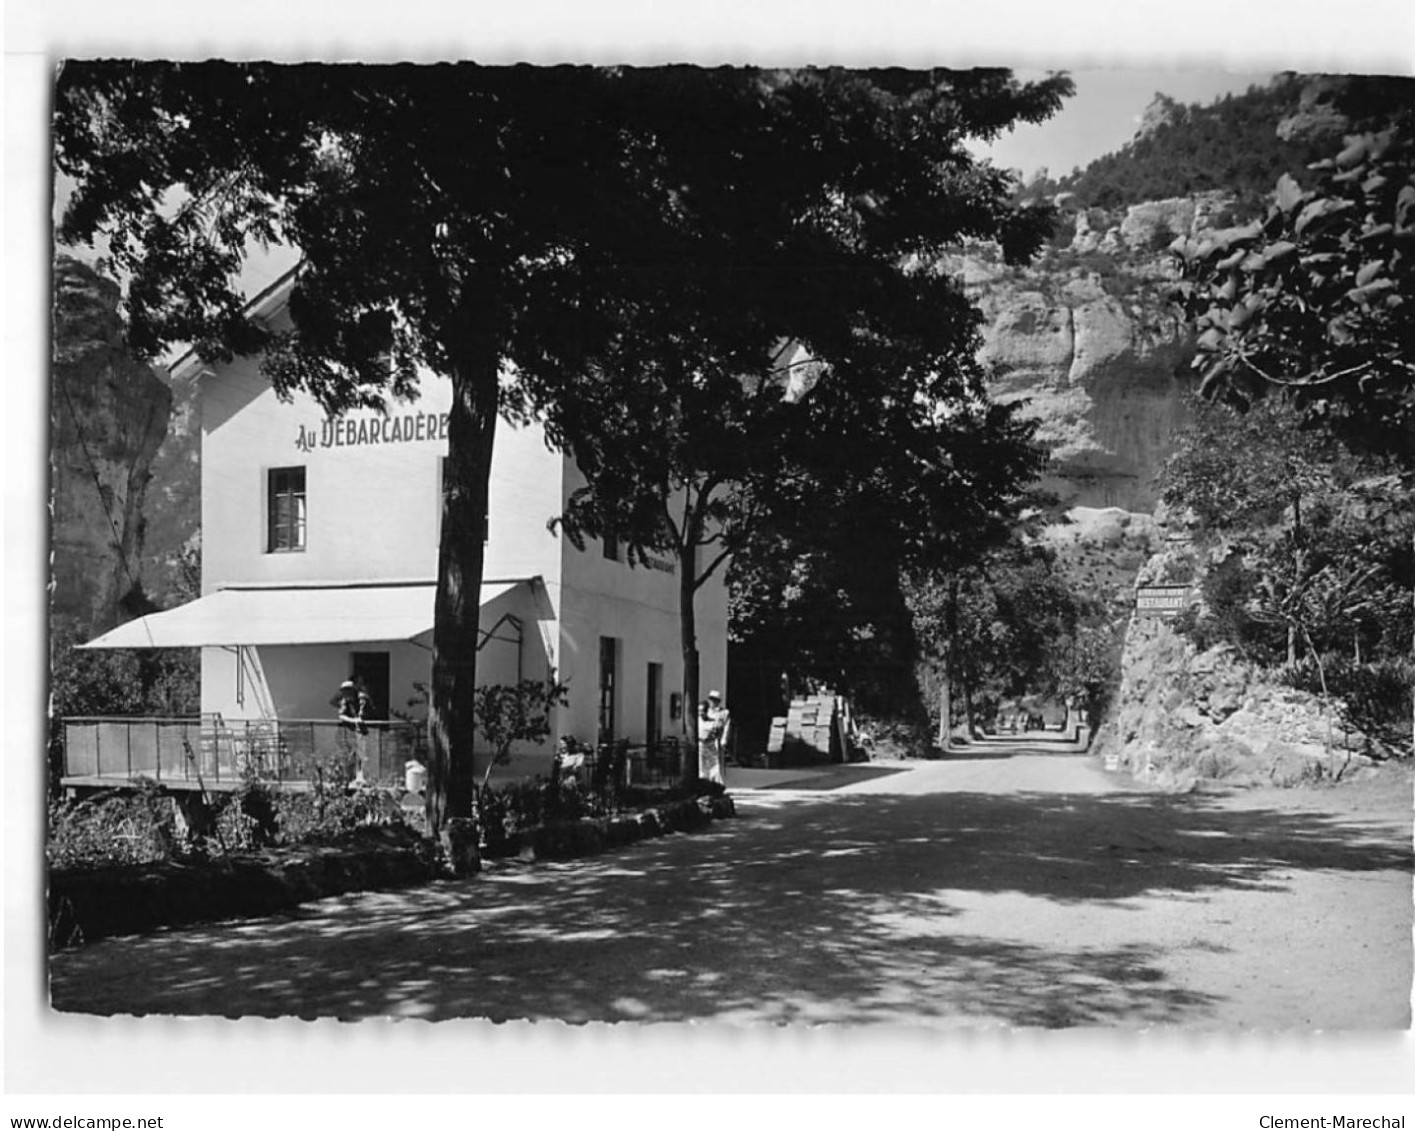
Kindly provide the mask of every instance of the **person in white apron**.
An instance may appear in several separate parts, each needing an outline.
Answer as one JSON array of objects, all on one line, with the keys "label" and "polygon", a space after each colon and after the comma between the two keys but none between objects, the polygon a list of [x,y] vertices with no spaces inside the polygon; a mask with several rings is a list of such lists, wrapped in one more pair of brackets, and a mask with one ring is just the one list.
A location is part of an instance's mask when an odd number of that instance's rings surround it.
[{"label": "person in white apron", "polygon": [[730,714],[723,705],[720,692],[714,690],[709,693],[708,700],[701,705],[699,716],[699,775],[701,779],[721,785],[725,784],[724,773],[724,761],[730,726]]}]

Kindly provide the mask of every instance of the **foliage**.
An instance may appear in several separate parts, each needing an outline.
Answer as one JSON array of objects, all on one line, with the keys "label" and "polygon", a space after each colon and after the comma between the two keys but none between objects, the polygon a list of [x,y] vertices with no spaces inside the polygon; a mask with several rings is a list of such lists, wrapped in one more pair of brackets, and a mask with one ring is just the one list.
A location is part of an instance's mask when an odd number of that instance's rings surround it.
[{"label": "foliage", "polygon": [[1187,608],[1176,617],[1173,623],[1175,630],[1190,638],[1198,650],[1205,651],[1221,643],[1233,646],[1244,658],[1267,664],[1280,662],[1286,636],[1252,616],[1249,610],[1255,579],[1242,554],[1233,553],[1209,568],[1203,576],[1200,586],[1201,603]]},{"label": "foliage", "polygon": [[276,833],[273,843],[301,843],[334,841],[358,828],[369,825],[408,824],[419,827],[418,816],[401,809],[396,792],[372,784],[353,781],[349,764],[342,759],[332,759],[316,768],[309,793],[265,788],[273,809]]},{"label": "foliage", "polygon": [[523,680],[514,685],[482,685],[474,690],[474,718],[481,733],[491,745],[492,752],[482,784],[484,789],[493,767],[509,762],[511,745],[518,742],[543,743],[550,733],[552,712],[568,700],[568,687],[553,677],[545,680]]},{"label": "foliage", "polygon": [[1286,662],[1295,662],[1298,644],[1310,644],[1323,655],[1337,650],[1368,659],[1404,655],[1410,639],[1410,595],[1415,574],[1409,542],[1415,529],[1415,490],[1392,470],[1391,460],[1353,454],[1314,426],[1285,398],[1269,397],[1243,412],[1221,405],[1197,405],[1194,425],[1182,435],[1160,478],[1164,502],[1191,517],[1199,544],[1215,544],[1215,559],[1201,583],[1202,611],[1179,622],[1202,648],[1226,641],[1255,662],[1278,663],[1286,639]]},{"label": "foliage", "polygon": [[[605,356],[599,382],[572,384],[576,417],[595,420],[594,432],[565,438],[588,482],[571,496],[560,524],[578,545],[585,535],[611,534],[629,544],[631,563],[650,549],[672,554],[679,577],[686,702],[697,702],[695,593],[728,561],[736,621],[752,614],[743,592],[773,589],[761,574],[839,558],[820,554],[825,538],[870,545],[876,554],[863,585],[848,585],[851,600],[870,589],[865,617],[844,615],[852,641],[878,657],[887,618],[901,611],[890,553],[910,553],[946,526],[937,513],[988,509],[994,483],[1029,472],[1034,452],[1015,437],[1025,429],[1005,410],[987,408],[978,364],[978,316],[956,279],[934,265],[945,248],[966,238],[995,240],[1010,263],[1034,252],[1050,218],[1047,209],[1006,216],[999,182],[944,140],[975,129],[966,112],[943,122],[916,118],[911,145],[925,148],[900,165],[899,155],[872,149],[868,199],[831,200],[831,223],[820,230],[816,203],[805,207],[814,236],[795,263],[783,264],[757,246],[766,227],[743,233],[726,276],[698,273],[678,293],[659,285],[654,335],[621,337]],[[933,177],[946,171],[947,185],[926,212],[899,178],[920,154],[932,150]],[[858,663],[826,663],[809,654],[793,666],[859,689]],[[855,113],[854,103],[822,108],[843,126]],[[858,93],[879,112],[892,112],[878,91]],[[865,543],[856,516],[863,514],[879,537]],[[881,206],[897,212],[886,227],[876,227]],[[720,254],[716,236],[706,230],[709,256]],[[719,219],[724,232],[742,221],[736,214]],[[695,742],[696,718],[688,715],[689,743]],[[756,620],[748,632],[773,631]],[[990,464],[975,449],[990,445]],[[961,89],[950,75],[951,98]]]},{"label": "foliage", "polygon": [[1186,408],[1193,422],[1176,436],[1173,452],[1158,477],[1161,497],[1168,508],[1188,515],[1202,540],[1236,529],[1273,523],[1301,505],[1301,500],[1330,482],[1332,475],[1342,470],[1348,483],[1357,475],[1355,463],[1344,460],[1324,434],[1307,426],[1285,398],[1265,399],[1244,413],[1225,405],[1193,397]]},{"label": "foliage", "polygon": [[975,563],[947,572],[920,573],[911,578],[909,600],[925,666],[931,670],[930,682],[937,685],[944,677],[962,691],[962,711],[972,727],[990,715],[1004,699],[1032,696],[1060,700],[1072,696],[1082,701],[1096,720],[1119,676],[1120,631],[1104,596],[1084,588],[1062,568],[1055,552],[1020,531]]},{"label": "foliage", "polygon": [[[972,318],[963,296],[909,266],[963,235],[998,238],[1009,255],[1033,247],[1050,221],[1044,210],[1009,205],[1010,175],[969,159],[961,142],[1051,115],[1072,87],[1064,75],[1020,85],[1006,72],[588,68],[364,67],[68,62],[59,76],[54,130],[57,167],[77,182],[60,231],[66,242],[107,234],[114,265],[128,274],[129,343],[146,354],[185,340],[206,360],[259,352],[277,390],[307,389],[331,410],[415,394],[420,368],[450,376],[453,389],[433,646],[428,814],[434,828],[470,812],[475,790],[471,766],[476,623],[487,487],[497,415],[543,416],[552,439],[592,469],[631,462],[662,488],[653,452],[676,425],[660,419],[649,445],[636,425],[621,444],[617,425],[661,388],[664,411],[770,369],[778,340],[796,340],[843,372],[867,371],[889,345],[928,336],[929,326]],[[249,322],[236,281],[249,242],[297,246],[304,258],[289,298],[289,329]],[[656,545],[667,536],[661,514],[615,496],[646,524],[627,540]],[[617,378],[643,395],[603,402],[600,386]]]},{"label": "foliage", "polygon": [[[1332,117],[1323,121],[1311,112],[1312,79],[1287,73],[1239,94],[1225,94],[1208,105],[1184,104],[1157,92],[1144,127],[1131,142],[1056,180],[1044,176],[1027,185],[1027,196],[1049,197],[1059,192],[1072,193],[1078,207],[1117,209],[1147,201],[1218,190],[1235,195],[1238,216],[1248,218],[1281,171],[1304,167],[1321,156],[1321,147],[1343,120],[1339,111],[1360,113],[1364,107],[1349,106],[1345,94],[1334,86],[1314,93],[1323,106],[1330,106]],[[1304,111],[1319,129],[1293,130],[1283,126],[1296,123]]]},{"label": "foliage", "polygon": [[1314,657],[1305,657],[1292,667],[1283,669],[1284,680],[1292,687],[1319,695],[1324,690],[1337,701],[1343,722],[1391,748],[1399,749],[1407,746],[1410,738],[1411,689],[1415,686],[1415,667],[1407,657],[1390,657],[1371,663],[1357,663],[1348,655],[1333,653],[1323,656],[1320,669]]},{"label": "foliage", "polygon": [[1092,730],[1098,728],[1119,688],[1124,631],[1124,621],[1078,623],[1068,647],[1054,659],[1053,694],[1058,698],[1079,706]]},{"label": "foliage", "polygon": [[394,793],[373,786],[351,783],[347,768],[333,761],[319,768],[307,793],[276,788],[255,774],[246,776],[238,789],[210,794],[210,824],[192,836],[179,833],[173,794],[154,781],[139,778],[135,789],[110,792],[77,802],[57,801],[50,803],[46,854],[51,867],[88,867],[114,864],[125,865],[228,855],[265,848],[314,843],[334,843],[362,826],[409,823]]},{"label": "foliage", "polygon": [[86,650],[79,648],[80,636],[72,626],[60,626],[50,638],[50,706],[49,759],[51,786],[55,788],[62,765],[63,718],[111,716],[148,716],[177,717],[195,715],[200,711],[200,657],[196,649]]},{"label": "foliage", "polygon": [[829,455],[846,449],[845,437],[820,429],[829,440],[814,462],[776,480],[764,499],[752,540],[736,553],[730,575],[734,640],[754,650],[769,670],[786,673],[794,685],[816,681],[851,696],[860,709],[882,715],[908,716],[918,711],[914,679],[917,648],[914,623],[906,600],[909,574],[971,561],[990,546],[1004,542],[1031,497],[1026,490],[1045,460],[1034,440],[1035,424],[1019,417],[1019,406],[976,403],[932,421],[875,433],[857,449],[860,465]]},{"label": "foliage", "polygon": [[1285,393],[1313,419],[1324,422],[1354,447],[1398,454],[1410,463],[1415,428],[1415,365],[1408,352],[1415,335],[1415,149],[1410,134],[1392,126],[1379,132],[1349,136],[1338,154],[1315,164],[1316,183],[1308,190],[1285,172],[1264,215],[1243,228],[1175,241],[1173,249],[1183,275],[1176,294],[1199,334],[1194,368],[1202,375],[1201,392],[1245,407],[1272,393]]},{"label": "foliage", "polygon": [[535,778],[507,784],[498,788],[482,787],[479,800],[483,846],[492,854],[503,853],[519,833],[546,823],[569,821],[596,814],[596,807],[591,794],[583,788],[576,778],[554,776],[548,779]]},{"label": "foliage", "polygon": [[170,797],[151,780],[141,779],[133,791],[110,792],[77,802],[50,801],[45,855],[50,867],[144,864],[170,859],[180,850]]}]

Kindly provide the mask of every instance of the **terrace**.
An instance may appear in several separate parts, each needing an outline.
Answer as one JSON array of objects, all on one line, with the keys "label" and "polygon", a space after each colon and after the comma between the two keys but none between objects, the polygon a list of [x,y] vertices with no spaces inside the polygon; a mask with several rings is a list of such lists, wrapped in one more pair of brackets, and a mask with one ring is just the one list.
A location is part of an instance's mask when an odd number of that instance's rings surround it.
[{"label": "terrace", "polygon": [[[63,719],[62,789],[71,797],[96,790],[118,788],[140,779],[150,779],[170,789],[218,792],[237,789],[250,775],[281,788],[304,789],[334,773],[352,774],[358,759],[367,781],[402,788],[408,760],[426,761],[426,729],[423,724],[403,721],[367,723],[367,734],[358,734],[331,720],[230,720],[214,714],[197,717],[75,717]],[[682,746],[675,737],[645,747],[622,742],[597,748],[583,747],[561,759],[561,773],[578,777],[597,790],[609,784],[658,785],[677,781],[682,773]],[[514,767],[499,767],[492,781],[500,783],[520,775]]]},{"label": "terrace", "polygon": [[251,774],[276,785],[299,789],[329,774],[333,766],[352,774],[358,760],[369,782],[403,782],[406,762],[425,751],[425,727],[409,722],[369,722],[366,734],[358,734],[331,720],[228,720],[216,715],[170,718],[79,717],[63,719],[64,751],[61,784],[70,795],[94,788],[112,788],[143,777],[173,789],[232,790]]}]

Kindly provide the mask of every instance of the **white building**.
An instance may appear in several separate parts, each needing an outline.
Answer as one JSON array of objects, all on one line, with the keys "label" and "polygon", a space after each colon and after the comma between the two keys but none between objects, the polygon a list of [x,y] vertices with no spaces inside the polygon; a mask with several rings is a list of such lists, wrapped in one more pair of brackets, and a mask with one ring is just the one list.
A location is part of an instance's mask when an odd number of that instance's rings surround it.
[{"label": "white building", "polygon": [[[415,684],[428,684],[450,383],[427,374],[418,401],[329,418],[310,396],[280,401],[252,357],[208,368],[191,356],[174,366],[174,379],[196,381],[202,433],[202,597],[193,603],[122,625],[88,647],[201,647],[202,715],[273,723],[334,719],[330,701],[345,678],[360,677],[370,689],[374,717],[425,716]],[[583,479],[571,458],[550,449],[539,426],[498,425],[490,485],[478,662],[478,683],[511,683],[557,672],[570,691],[546,745],[517,752],[515,775],[546,770],[557,738],[645,743],[682,732],[682,668],[676,563],[666,559],[632,567],[612,541],[588,541],[583,551],[547,527]],[[726,682],[727,595],[720,571],[699,590],[696,607],[703,693]],[[281,325],[291,276],[256,301],[251,313]]]}]

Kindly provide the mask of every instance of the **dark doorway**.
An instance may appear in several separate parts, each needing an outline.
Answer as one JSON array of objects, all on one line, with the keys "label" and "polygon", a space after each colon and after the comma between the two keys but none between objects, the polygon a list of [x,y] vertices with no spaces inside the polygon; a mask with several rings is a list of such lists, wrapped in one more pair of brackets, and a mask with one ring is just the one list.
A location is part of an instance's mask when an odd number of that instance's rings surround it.
[{"label": "dark doorway", "polygon": [[387,720],[389,716],[390,672],[389,652],[353,652],[351,656],[351,677],[356,683],[361,682],[368,692],[371,700],[368,718],[372,720]]},{"label": "dark doorway", "polygon": [[600,637],[599,725],[598,744],[612,743],[616,737],[617,639],[610,637]]},{"label": "dark doorway", "polygon": [[645,741],[650,745],[658,743],[662,736],[663,682],[663,664],[650,662],[647,666],[647,683]]}]

